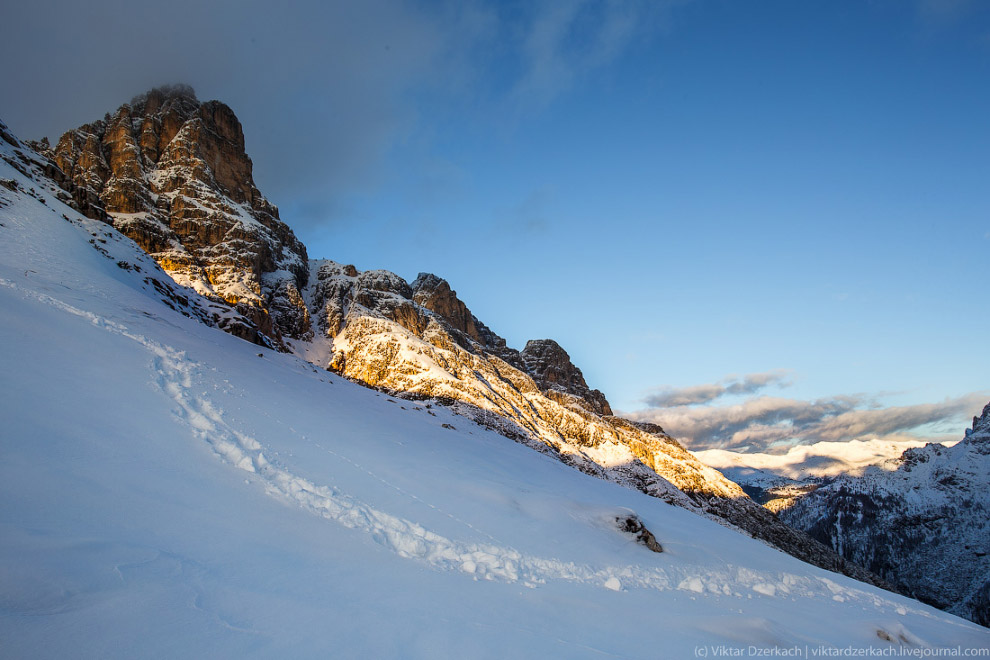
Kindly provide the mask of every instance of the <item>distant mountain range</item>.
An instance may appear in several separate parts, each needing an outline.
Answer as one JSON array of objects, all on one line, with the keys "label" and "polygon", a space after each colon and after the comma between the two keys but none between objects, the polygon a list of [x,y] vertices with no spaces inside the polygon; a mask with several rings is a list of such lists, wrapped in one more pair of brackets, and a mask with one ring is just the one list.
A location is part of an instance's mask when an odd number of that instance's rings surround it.
[{"label": "distant mountain range", "polygon": [[716,450],[698,452],[698,457],[741,485],[748,495],[776,513],[781,520],[833,548],[845,558],[870,570],[903,592],[984,625],[990,625],[990,532],[988,528],[990,469],[990,403],[961,440],[951,445],[919,442],[914,446],[877,441],[830,442],[794,447],[784,454],[746,454]]},{"label": "distant mountain range", "polygon": [[842,476],[859,476],[872,466],[895,466],[901,455],[907,449],[921,447],[928,443],[921,441],[896,442],[877,440],[852,440],[847,442],[825,441],[807,445],[795,445],[780,453],[747,453],[717,449],[697,451],[695,455],[705,464],[716,468],[731,480],[739,484],[751,498],[775,511],[788,505],[791,499]]},{"label": "distant mountain range", "polygon": [[990,403],[959,442],[950,448],[937,443],[906,450],[895,463],[867,469],[862,476],[841,476],[778,507],[780,519],[826,543],[849,560],[867,568],[913,596],[984,625],[990,625],[990,433]]}]

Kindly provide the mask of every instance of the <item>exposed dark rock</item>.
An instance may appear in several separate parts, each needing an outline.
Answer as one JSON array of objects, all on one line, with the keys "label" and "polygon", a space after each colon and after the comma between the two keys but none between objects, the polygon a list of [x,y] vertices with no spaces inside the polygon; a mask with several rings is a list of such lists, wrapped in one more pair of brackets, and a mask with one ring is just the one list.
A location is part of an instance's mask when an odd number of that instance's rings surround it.
[{"label": "exposed dark rock", "polygon": [[544,391],[551,390],[568,394],[577,397],[587,409],[598,415],[612,415],[612,410],[603,393],[589,388],[581,371],[572,363],[568,354],[558,343],[550,339],[529,340],[521,353],[526,370]]},{"label": "exposed dark rock", "polygon": [[278,279],[269,289],[267,300],[268,310],[275,326],[279,328],[281,334],[291,337],[305,340],[312,339],[313,334],[309,312],[301,293],[292,279]]},{"label": "exposed dark rock", "polygon": [[634,514],[620,516],[616,518],[620,531],[635,536],[638,542],[652,551],[656,553],[662,553],[663,549],[661,545],[656,539],[653,533],[647,529],[639,517]]},{"label": "exposed dark rock", "polygon": [[[506,349],[506,342],[476,318],[450,287],[446,280],[429,273],[420,273],[412,284],[413,300],[416,304],[435,313],[444,320],[449,328],[455,331],[452,335],[459,338],[463,336],[481,345],[484,349],[498,354],[511,363],[517,363],[517,352]],[[461,338],[460,344],[469,349],[468,343]]]},{"label": "exposed dark rock", "polygon": [[626,420],[631,424],[643,431],[647,433],[659,435],[666,435],[666,433],[660,425],[653,423],[636,421]]}]

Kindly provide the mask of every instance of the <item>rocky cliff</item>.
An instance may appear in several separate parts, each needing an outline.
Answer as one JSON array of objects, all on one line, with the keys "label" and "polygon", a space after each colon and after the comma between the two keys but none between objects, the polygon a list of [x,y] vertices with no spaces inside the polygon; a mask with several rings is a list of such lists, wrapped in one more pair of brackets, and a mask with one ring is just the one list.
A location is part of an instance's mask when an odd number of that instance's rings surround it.
[{"label": "rocky cliff", "polygon": [[571,362],[570,357],[564,349],[551,339],[529,340],[520,355],[526,370],[535,380],[545,395],[564,405],[577,405],[599,415],[611,416],[612,412],[610,405],[601,391],[589,388],[580,370]]},{"label": "rocky cliff", "polygon": [[279,218],[277,209],[256,189],[240,123],[229,107],[217,101],[199,102],[191,88],[185,86],[159,87],[121,106],[114,114],[65,133],[53,148],[45,144],[35,145],[58,167],[61,186],[71,195],[73,205],[90,217],[107,221],[146,250],[179,284],[190,287],[206,297],[230,303],[278,345],[282,336],[301,337],[310,332],[308,317],[299,291],[308,277],[305,247]]},{"label": "rocky cliff", "polygon": [[990,407],[988,403],[962,441],[950,448],[936,443],[905,451],[894,470],[871,468],[861,477],[842,477],[799,498],[779,513],[783,520],[835,549],[842,556],[867,568],[913,596],[981,624],[990,625],[990,445]]},{"label": "rocky cliff", "polygon": [[64,221],[81,226],[90,234],[89,244],[103,258],[113,261],[118,268],[133,274],[143,290],[179,313],[254,343],[274,348],[269,338],[259,331],[256,325],[225,302],[207,299],[178,284],[159,268],[158,264],[119,232],[100,222],[82,223],[76,213],[73,217],[57,210],[56,204],[48,204],[45,198],[50,197],[64,203],[76,206],[66,188],[73,188],[68,178],[53,161],[35,151],[12,134],[4,123],[0,120],[0,160],[10,166],[31,185],[27,185],[14,179],[0,178],[0,208],[4,208],[19,197],[30,197],[49,207],[52,213],[58,213]]}]

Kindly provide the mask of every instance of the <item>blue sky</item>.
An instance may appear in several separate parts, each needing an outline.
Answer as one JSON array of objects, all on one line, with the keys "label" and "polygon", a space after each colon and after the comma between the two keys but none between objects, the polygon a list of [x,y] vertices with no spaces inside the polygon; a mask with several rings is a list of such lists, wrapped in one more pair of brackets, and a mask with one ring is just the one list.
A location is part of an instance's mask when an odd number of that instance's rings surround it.
[{"label": "blue sky", "polygon": [[[806,442],[827,437],[809,426],[849,415],[878,420],[873,426],[849,425],[849,435],[896,437],[912,431],[953,438],[989,398],[986,289],[990,276],[990,4],[961,1],[786,2],[780,1],[437,3],[433,2],[297,3],[284,10],[260,2],[197,4],[184,1],[174,5],[96,3],[84,10],[67,3],[11,8],[17,20],[50,25],[50,48],[0,80],[11,94],[0,109],[9,125],[25,138],[52,135],[97,117],[152,85],[179,80],[231,105],[244,125],[258,185],[316,256],[394,271],[410,280],[423,270],[446,277],[476,315],[519,349],[531,338],[554,337],[617,408],[645,419],[724,417],[729,404],[737,405],[738,423],[678,429],[699,446],[743,446],[733,434],[748,424],[776,427],[765,441],[787,428]],[[671,412],[668,393],[704,385],[730,390]],[[84,35],[110,22],[117,37],[102,45]],[[1,49],[32,49],[27,36],[13,35]],[[133,28],[151,23],[162,26],[154,39]],[[70,56],[78,67],[55,66]]]}]

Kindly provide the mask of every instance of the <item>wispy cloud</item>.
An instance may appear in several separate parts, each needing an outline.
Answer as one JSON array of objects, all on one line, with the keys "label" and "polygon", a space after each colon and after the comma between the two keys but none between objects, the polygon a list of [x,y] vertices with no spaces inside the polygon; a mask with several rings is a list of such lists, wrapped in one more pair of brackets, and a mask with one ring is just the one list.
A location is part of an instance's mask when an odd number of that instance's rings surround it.
[{"label": "wispy cloud", "polygon": [[[57,137],[64,131],[95,119],[155,85],[176,82],[192,84],[202,100],[221,99],[235,110],[245,129],[248,150],[255,162],[255,181],[298,230],[308,231],[337,217],[353,221],[351,201],[388,182],[390,159],[403,150],[432,158],[437,130],[446,133],[448,124],[475,116],[485,123],[539,112],[589,73],[611,63],[638,40],[654,38],[675,0],[587,0],[504,3],[493,0],[441,0],[427,3],[392,0],[275,3],[258,0],[176,1],[169,3],[52,0],[44,3],[7,3],[4,25],[44,25],[47,47],[39,50],[29,30],[9,30],[0,41],[0,61],[18,61],[18,66],[0,68],[5,121],[23,138]],[[113,39],[93,39],[91,34],[113,34]],[[161,38],[147,39],[147,25]],[[120,53],[139,53],[141,57],[121,57]]]},{"label": "wispy cloud", "polygon": [[645,398],[645,403],[652,408],[668,408],[674,406],[687,406],[708,403],[724,396],[735,395],[752,394],[772,385],[785,386],[789,385],[787,370],[774,370],[765,372],[749,374],[740,377],[730,376],[716,383],[676,388],[665,386]]},{"label": "wispy cloud", "polygon": [[517,38],[521,68],[508,96],[517,111],[525,109],[541,109],[570,88],[579,77],[610,63],[639,40],[653,34],[663,26],[670,8],[687,0],[660,2],[649,0],[578,0],[571,2],[531,2],[529,16]]},{"label": "wispy cloud", "polygon": [[[961,435],[968,416],[980,412],[988,397],[987,392],[977,392],[935,403],[880,407],[875,398],[862,395],[842,395],[812,401],[766,396],[753,397],[735,405],[700,406],[727,394],[734,384],[737,393],[758,391],[761,387],[758,379],[744,378],[728,384],[705,385],[669,391],[662,396],[653,396],[646,399],[651,408],[627,414],[632,419],[660,424],[670,434],[682,440],[692,449],[734,449],[744,451],[760,451],[775,445],[861,439],[915,439],[927,437],[918,430],[933,425],[951,425],[952,430]],[[772,378],[767,382],[776,382],[780,378]]]},{"label": "wispy cloud", "polygon": [[972,0],[917,0],[917,13],[924,22],[951,23],[958,21],[970,13],[978,4]]}]

